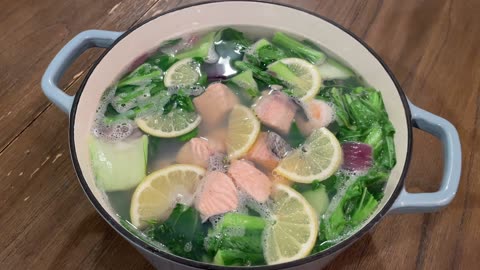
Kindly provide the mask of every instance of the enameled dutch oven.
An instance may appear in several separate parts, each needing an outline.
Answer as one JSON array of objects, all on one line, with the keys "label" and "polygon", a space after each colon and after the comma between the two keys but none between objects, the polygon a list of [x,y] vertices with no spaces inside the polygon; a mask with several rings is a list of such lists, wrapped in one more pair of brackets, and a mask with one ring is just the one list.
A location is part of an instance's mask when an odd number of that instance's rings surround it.
[{"label": "enameled dutch oven", "polygon": [[[64,46],[49,65],[42,79],[42,87],[46,96],[63,111],[70,114],[70,146],[73,163],[81,185],[89,199],[100,214],[113,228],[132,244],[158,269],[226,269],[219,266],[188,260],[157,249],[140,240],[121,226],[105,195],[96,187],[88,153],[87,140],[102,93],[134,60],[157,47],[161,42],[187,33],[213,28],[230,26],[263,36],[271,35],[272,29],[284,31],[301,38],[308,38],[347,63],[371,85],[381,91],[388,114],[396,130],[395,141],[397,164],[392,171],[385,189],[385,195],[375,213],[365,222],[360,230],[332,248],[299,260],[277,265],[251,267],[261,269],[319,269],[368,231],[387,214],[394,213],[435,211],[449,204],[454,197],[458,187],[461,169],[461,149],[458,134],[453,125],[446,120],[421,109],[409,102],[392,73],[378,56],[363,42],[347,30],[329,20],[309,12],[282,5],[261,2],[243,1],[225,1],[194,5],[178,8],[159,15],[126,32],[118,32],[91,30],[80,33]],[[412,134],[412,127],[421,129],[434,135],[440,139],[443,145],[444,161],[443,178],[439,192],[409,194],[404,187],[404,180],[411,156]],[[99,47],[107,49],[90,70],[79,90],[75,96],[69,96],[58,88],[57,83],[65,70],[82,52],[93,47]]]}]

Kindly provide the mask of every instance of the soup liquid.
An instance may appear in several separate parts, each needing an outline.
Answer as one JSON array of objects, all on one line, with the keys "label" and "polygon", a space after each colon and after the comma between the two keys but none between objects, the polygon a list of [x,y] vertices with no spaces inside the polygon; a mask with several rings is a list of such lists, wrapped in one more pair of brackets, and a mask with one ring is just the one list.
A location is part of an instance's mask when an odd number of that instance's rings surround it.
[{"label": "soup liquid", "polygon": [[[177,154],[182,146],[186,143],[181,141],[176,138],[158,138],[147,134],[149,139],[148,154],[147,175],[158,170],[177,163],[176,158]],[[220,40],[216,42],[217,53],[221,56],[219,62],[227,62],[224,66],[208,64],[202,64],[201,69],[205,71],[215,72],[218,68],[218,76],[209,77],[209,82],[220,82],[226,79],[225,74],[232,75],[236,72],[228,63],[229,61],[242,59],[242,54],[238,52],[234,44],[228,41]],[[122,220],[130,220],[130,202],[135,188],[125,191],[107,192],[107,196],[112,206]],[[207,126],[203,120],[198,127],[198,137],[204,138],[208,140],[223,140],[227,132],[227,116],[224,121],[214,126]],[[354,182],[358,175],[352,172],[348,177],[345,173],[341,172],[322,182],[329,189],[329,185],[334,186],[341,187],[343,183]],[[294,148],[301,146],[305,139],[294,122],[293,122],[289,133],[281,137]],[[269,215],[264,205],[254,203],[252,200],[242,199],[244,206],[240,207],[239,211],[256,215]],[[235,89],[231,89],[237,96],[242,104],[250,108],[255,101],[244,93]],[[324,81],[324,88],[333,85],[347,85],[352,82],[345,80],[331,80],[329,81]],[[324,240],[323,241],[324,246],[319,245],[318,251],[327,248],[337,242]],[[304,190],[311,189],[311,185],[295,184],[295,188],[300,191]],[[328,194],[330,200],[338,204],[341,198],[335,196],[335,192]],[[334,121],[329,127],[331,131],[336,132],[340,129],[338,123]],[[361,86],[367,86],[358,76],[354,84]],[[260,37],[264,36],[269,37],[268,30],[264,30]],[[347,186],[339,189],[338,193],[345,193]],[[273,131],[262,124],[262,131]],[[322,98],[328,102],[334,100],[327,96]],[[336,208],[331,205],[327,211],[331,212]],[[214,218],[209,221],[215,224],[219,221]],[[270,175],[271,171],[262,170],[266,175]],[[213,100],[210,102],[214,107],[217,101]],[[199,34],[193,34],[190,38],[194,37],[198,38]],[[141,132],[134,127],[133,133]],[[272,87],[267,85],[259,91]],[[258,38],[258,33],[255,35],[249,37]],[[108,97],[103,102],[109,102]],[[331,107],[336,107],[331,102]],[[100,106],[107,106],[107,103]],[[172,53],[176,52],[174,48]]]}]

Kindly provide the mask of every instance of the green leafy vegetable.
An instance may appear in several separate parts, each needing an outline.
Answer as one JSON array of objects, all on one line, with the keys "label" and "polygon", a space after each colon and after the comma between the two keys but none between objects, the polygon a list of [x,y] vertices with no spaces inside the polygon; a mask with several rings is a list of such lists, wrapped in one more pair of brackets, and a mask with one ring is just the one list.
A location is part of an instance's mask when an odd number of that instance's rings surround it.
[{"label": "green leafy vegetable", "polygon": [[182,142],[186,142],[195,137],[197,137],[197,136],[199,132],[198,128],[196,128],[191,131],[185,134],[178,137],[178,141],[179,140]]},{"label": "green leafy vegetable", "polygon": [[157,94],[162,91],[166,90],[165,86],[161,83],[150,83],[149,85],[145,86],[139,86],[132,89],[128,92],[125,91],[121,93],[116,93],[114,100],[117,104],[125,104],[131,102],[137,102],[138,99],[142,99],[144,100],[156,95]]},{"label": "green leafy vegetable", "polygon": [[177,59],[174,57],[173,56],[162,53],[158,53],[154,55],[147,59],[146,63],[148,63],[152,65],[154,65],[165,71],[179,59]]},{"label": "green leafy vegetable", "polygon": [[318,69],[322,77],[322,79],[326,80],[337,79],[345,79],[356,76],[355,75],[355,74],[352,70],[338,62],[332,58],[328,58],[323,64],[319,65],[318,64]]},{"label": "green leafy vegetable", "polygon": [[301,145],[305,140],[305,138],[299,129],[296,123],[294,121],[291,125],[290,132],[287,138],[286,139],[289,145],[290,145],[295,148]]},{"label": "green leafy vegetable", "polygon": [[324,62],[326,58],[325,54],[319,50],[311,47],[281,32],[276,32],[273,37],[272,42],[276,45],[286,50],[292,54],[301,58],[303,58],[315,64],[318,64]]},{"label": "green leafy vegetable", "polygon": [[[268,70],[274,77],[279,79],[280,81],[285,82],[282,84],[287,84],[287,86],[301,86],[306,84],[305,80],[295,74],[288,66],[283,63],[279,61],[268,66]],[[303,86],[304,89],[307,86]]]},{"label": "green leafy vegetable", "polygon": [[180,91],[176,94],[171,95],[169,101],[164,105],[163,109],[163,113],[164,115],[169,113],[175,108],[181,109],[187,112],[193,112],[195,111],[195,107],[192,101],[191,97],[187,96],[183,94]]},{"label": "green leafy vegetable", "polygon": [[204,257],[205,253],[203,246],[203,241],[207,233],[206,228],[202,223],[198,212],[193,208],[181,204],[177,204],[172,213],[167,220],[162,223],[155,223],[152,225],[145,231],[148,236],[164,245],[172,252],[177,255],[194,260],[200,260]]},{"label": "green leafy vegetable", "polygon": [[233,250],[229,249],[227,250],[218,250],[215,256],[213,262],[218,265],[235,266],[242,266],[259,265],[265,263],[262,253],[244,252],[237,250]]},{"label": "green leafy vegetable", "polygon": [[146,234],[143,232],[139,230],[132,224],[128,221],[124,219],[120,219],[120,224],[128,231],[141,240],[157,248],[160,250],[164,250],[166,249],[164,245],[156,241],[151,238]]},{"label": "green leafy vegetable", "polygon": [[279,48],[272,45],[268,45],[262,47],[257,50],[258,57],[259,59],[265,66],[278,60],[288,57],[286,53],[282,50]]},{"label": "green leafy vegetable", "polygon": [[215,254],[214,262],[224,265],[247,265],[264,263],[262,243],[262,233],[265,226],[265,220],[260,217],[236,213],[227,213],[215,229],[210,231],[205,241],[205,247],[209,254]]},{"label": "green leafy vegetable", "polygon": [[209,51],[214,45],[216,33],[215,32],[211,32],[207,34],[206,34],[199,40],[190,48],[175,55],[175,59],[195,58],[197,57],[202,59],[206,59],[209,55]]},{"label": "green leafy vegetable", "polygon": [[[132,120],[141,115],[144,115],[154,110],[161,109],[170,99],[170,95],[165,91],[159,91],[152,96],[146,101],[144,103],[137,106],[121,114],[117,113],[113,113],[106,115],[102,121],[106,124],[111,124],[128,119]],[[151,93],[154,92],[152,88]]]},{"label": "green leafy vegetable", "polygon": [[383,195],[383,187],[388,177],[388,173],[382,170],[373,167],[366,175],[356,178],[346,179],[342,185],[344,192],[338,192],[331,201],[338,201],[330,206],[322,221],[323,225],[321,226],[319,243],[331,240],[337,240],[348,231],[353,230],[369,217],[375,210],[379,201]]},{"label": "green leafy vegetable", "polygon": [[232,28],[225,28],[219,32],[220,38],[224,43],[231,43],[235,45],[234,51],[235,50],[239,52],[244,52],[246,48],[248,48],[252,43],[243,33]]},{"label": "green leafy vegetable", "polygon": [[396,157],[393,137],[395,130],[389,119],[380,93],[372,88],[361,86],[357,78],[351,78],[344,80],[332,80],[326,81],[318,96],[322,99],[333,103],[336,114],[336,121],[339,126],[335,136],[342,142],[353,141],[366,143],[372,146],[373,150],[374,162],[377,166],[381,166],[388,169],[392,169],[396,163]]},{"label": "green leafy vegetable", "polygon": [[238,74],[227,81],[227,85],[232,86],[237,89],[241,91],[244,91],[249,97],[254,98],[260,96],[260,92],[257,84],[253,77],[253,74],[251,70],[247,70]]},{"label": "green leafy vegetable", "polygon": [[158,154],[161,146],[166,140],[165,138],[161,138],[153,136],[149,136],[148,155],[149,160],[155,158]]},{"label": "green leafy vegetable", "polygon": [[128,75],[122,79],[118,82],[117,87],[120,87],[128,85],[136,85],[149,83],[153,81],[161,81],[163,78],[163,71],[158,66],[152,65],[148,63],[144,63],[138,67]]},{"label": "green leafy vegetable", "polygon": [[253,51],[246,55],[247,60],[251,63],[255,65],[264,69],[270,64],[278,60],[288,57],[287,53],[278,47],[273,45],[265,39],[263,39],[255,43],[255,47]]},{"label": "green leafy vegetable", "polygon": [[262,70],[262,69],[250,63],[249,63],[242,61],[235,61],[234,63],[234,67],[240,70],[244,71],[251,70],[254,78],[262,82],[266,85],[283,85],[282,81],[274,77],[267,72]]}]

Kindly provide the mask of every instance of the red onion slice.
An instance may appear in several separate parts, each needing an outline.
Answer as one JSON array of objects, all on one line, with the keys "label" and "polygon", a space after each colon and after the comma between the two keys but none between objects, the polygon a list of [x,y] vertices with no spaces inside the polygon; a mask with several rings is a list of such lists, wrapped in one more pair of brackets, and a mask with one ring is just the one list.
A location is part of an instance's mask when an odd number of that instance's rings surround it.
[{"label": "red onion slice", "polygon": [[370,145],[362,143],[354,142],[346,142],[342,144],[344,160],[342,168],[349,171],[364,171],[370,168],[373,164],[372,149]]}]

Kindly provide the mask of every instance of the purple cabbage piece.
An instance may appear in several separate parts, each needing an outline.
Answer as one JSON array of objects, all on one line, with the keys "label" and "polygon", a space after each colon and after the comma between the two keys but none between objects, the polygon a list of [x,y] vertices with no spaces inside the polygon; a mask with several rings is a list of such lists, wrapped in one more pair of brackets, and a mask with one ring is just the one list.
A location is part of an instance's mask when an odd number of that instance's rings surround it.
[{"label": "purple cabbage piece", "polygon": [[346,142],[342,144],[344,160],[342,168],[349,171],[364,171],[369,169],[373,165],[372,148],[370,145],[362,143],[354,142]]}]

